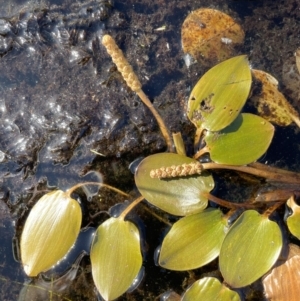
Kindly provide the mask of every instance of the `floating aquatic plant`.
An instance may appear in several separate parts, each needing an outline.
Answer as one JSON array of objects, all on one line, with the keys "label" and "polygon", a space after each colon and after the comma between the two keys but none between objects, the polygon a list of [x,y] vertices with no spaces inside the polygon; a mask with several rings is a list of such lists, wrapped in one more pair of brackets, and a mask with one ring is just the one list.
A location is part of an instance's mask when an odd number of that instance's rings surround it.
[{"label": "floating aquatic plant", "polygon": [[[92,274],[97,290],[104,300],[114,300],[127,291],[141,270],[143,258],[141,247],[142,236],[138,227],[129,217],[129,213],[143,200],[177,218],[163,239],[157,263],[164,269],[183,271],[200,268],[218,257],[219,263],[219,276],[199,278],[179,299],[184,301],[201,299],[210,300],[241,300],[238,289],[251,284],[269,272],[272,277],[266,276],[264,282],[267,292],[279,278],[274,267],[286,243],[283,237],[282,227],[273,217],[273,213],[285,203],[291,211],[287,219],[287,227],[294,236],[299,238],[299,229],[298,206],[294,199],[300,195],[300,175],[256,162],[267,150],[272,141],[274,130],[273,124],[262,117],[248,113],[241,113],[247,100],[252,82],[248,60],[245,55],[234,57],[217,65],[204,74],[192,91],[189,100],[187,115],[195,126],[195,153],[193,158],[186,156],[181,135],[173,135],[174,143],[162,119],[142,91],[140,82],[118,47],[110,36],[105,35],[102,41],[130,88],[138,94],[155,115],[167,145],[169,152],[151,155],[141,161],[135,173],[135,182],[141,196],[132,201],[118,216],[112,216],[98,226],[92,245],[90,253],[92,268]],[[30,276],[34,276],[48,269],[64,256],[73,245],[79,232],[81,220],[81,209],[76,200],[71,197],[72,191],[84,184],[79,184],[65,192],[60,190],[46,194],[33,207],[26,221],[21,237],[21,257],[25,272]],[[239,203],[221,199],[214,195],[215,181],[212,174],[215,169],[228,169],[256,176],[278,184],[254,197]],[[289,270],[294,287],[293,296],[299,295],[299,288],[296,284],[295,271]],[[281,296],[285,287],[277,289],[274,296]],[[266,93],[263,103],[269,103],[269,97]],[[282,113],[274,109],[274,118]],[[210,160],[201,160],[208,152]],[[268,292],[272,299],[272,293]]]}]

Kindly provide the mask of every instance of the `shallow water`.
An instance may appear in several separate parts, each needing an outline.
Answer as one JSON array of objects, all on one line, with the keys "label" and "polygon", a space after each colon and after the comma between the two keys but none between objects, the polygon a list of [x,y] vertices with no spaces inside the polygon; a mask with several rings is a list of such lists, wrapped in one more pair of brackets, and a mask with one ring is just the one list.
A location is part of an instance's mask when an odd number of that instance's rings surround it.
[{"label": "shallow water", "polygon": [[[23,225],[18,220],[20,214],[28,214],[27,206],[31,206],[37,200],[32,191],[54,188],[66,189],[81,181],[103,181],[129,191],[134,189],[128,164],[136,158],[151,153],[165,150],[165,144],[152,116],[126,86],[114,68],[99,40],[104,33],[109,32],[114,36],[139,75],[144,89],[164,117],[171,131],[182,131],[186,142],[191,146],[191,134],[193,130],[184,113],[185,104],[190,90],[205,69],[196,63],[188,69],[184,63],[180,40],[180,27],[185,17],[190,11],[199,7],[198,1],[126,1],[116,1],[107,19],[100,20],[99,15],[102,11],[95,1],[10,1],[0,0],[0,198],[4,213],[0,217],[6,224],[1,229],[5,247],[0,256],[7,259],[0,266],[0,291],[6,300],[15,300],[25,278],[19,264],[13,261],[11,250],[11,242],[17,225]],[[249,54],[253,67],[271,72],[281,83],[284,63],[290,59],[298,46],[300,9],[297,1],[287,0],[275,4],[271,1],[218,1],[201,1],[201,6],[215,7],[237,18],[246,32],[246,40],[244,52]],[[291,128],[278,129],[274,144],[264,159],[279,166],[299,170],[299,132]],[[151,300],[170,286],[170,282],[152,279],[156,277],[168,278],[159,274],[160,270],[150,266],[157,274],[150,272],[142,287],[147,291],[143,300]],[[116,202],[112,199],[106,201],[100,206],[86,201],[86,211],[107,210]],[[285,82],[282,87],[292,104],[300,110],[299,99],[294,98],[295,93]],[[173,281],[181,293],[180,279]],[[149,235],[157,245],[159,240],[153,235]],[[90,276],[83,273],[81,281],[86,277],[91,282]],[[88,191],[90,198],[97,190]],[[102,156],[96,155],[91,149],[98,151]],[[81,300],[88,297],[81,292]],[[166,26],[166,30],[158,31],[162,26]],[[152,253],[148,259],[152,261]],[[90,223],[87,217],[85,223]]]}]

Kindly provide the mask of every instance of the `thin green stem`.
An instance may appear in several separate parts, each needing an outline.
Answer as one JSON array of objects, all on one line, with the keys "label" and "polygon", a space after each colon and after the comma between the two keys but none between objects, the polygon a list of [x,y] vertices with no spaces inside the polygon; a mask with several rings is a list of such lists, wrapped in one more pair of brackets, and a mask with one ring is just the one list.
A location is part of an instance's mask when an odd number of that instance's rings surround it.
[{"label": "thin green stem", "polygon": [[177,153],[177,154],[181,155],[186,156],[185,146],[183,141],[182,136],[180,132],[176,132],[178,133],[173,133],[172,135],[175,147],[175,149]]},{"label": "thin green stem", "polygon": [[119,218],[123,220],[124,220],[127,214],[137,205],[145,198],[142,196],[141,196],[136,199],[126,208],[125,209],[120,215]]},{"label": "thin green stem", "polygon": [[114,187],[104,183],[92,182],[83,182],[85,183],[81,183],[77,184],[66,191],[66,192],[68,195],[69,196],[77,189],[83,186],[89,185],[93,185],[101,187],[104,187],[116,192],[124,196],[129,197],[130,197],[130,195]]},{"label": "thin green stem", "polygon": [[278,208],[284,203],[286,202],[284,201],[279,201],[281,202],[276,202],[273,206],[269,207],[264,213],[263,215],[267,217],[268,217]]},{"label": "thin green stem", "polygon": [[210,152],[209,151],[207,147],[204,147],[198,151],[193,157],[194,159],[198,159],[199,158],[206,153]]},{"label": "thin green stem", "polygon": [[170,152],[174,152],[174,148],[172,139],[166,126],[162,118],[157,111],[147,96],[143,91],[141,88],[140,90],[136,91],[137,94],[145,105],[147,106],[153,115],[156,119],[162,134],[166,141],[168,148],[168,149]]},{"label": "thin green stem", "polygon": [[198,126],[197,128],[194,139],[194,151],[196,151],[198,149],[199,145],[202,135],[204,129],[200,127],[200,129]]},{"label": "thin green stem", "polygon": [[253,208],[257,208],[257,205],[253,204],[245,203],[235,203],[228,201],[224,200],[213,195],[208,192],[206,193],[202,193],[202,196],[204,196],[208,198],[211,201],[221,206],[232,209],[243,208],[249,208],[247,209]]}]

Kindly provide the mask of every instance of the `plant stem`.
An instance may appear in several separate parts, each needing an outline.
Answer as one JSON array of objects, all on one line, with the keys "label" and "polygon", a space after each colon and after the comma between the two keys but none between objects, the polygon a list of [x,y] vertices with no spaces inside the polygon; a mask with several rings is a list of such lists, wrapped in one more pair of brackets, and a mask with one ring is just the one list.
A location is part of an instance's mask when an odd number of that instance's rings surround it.
[{"label": "plant stem", "polygon": [[83,182],[85,183],[81,183],[77,184],[66,191],[66,192],[68,195],[69,196],[77,189],[83,186],[88,185],[93,185],[107,188],[120,194],[127,197],[130,197],[130,195],[114,187],[107,184],[95,182]]},{"label": "plant stem", "polygon": [[240,166],[220,164],[212,162],[208,162],[210,163],[203,163],[201,167],[205,170],[209,169],[224,169],[233,170],[250,174],[260,177],[265,178],[268,180],[275,181],[283,183],[298,184],[300,185],[300,174],[298,173],[289,172],[287,171],[275,168],[270,168],[268,167],[264,169],[254,167],[250,165]]},{"label": "plant stem", "polygon": [[195,153],[197,149],[198,149],[201,137],[204,129],[201,127],[199,128],[198,126],[197,128],[194,139],[194,149]]},{"label": "plant stem", "polygon": [[181,155],[186,156],[185,146],[183,141],[182,136],[180,132],[176,132],[178,133],[173,133],[172,135],[175,147],[175,149],[177,153],[177,154]]},{"label": "plant stem", "polygon": [[269,217],[276,209],[282,205],[285,201],[280,201],[282,202],[278,202],[274,204],[274,205],[270,207],[265,211],[263,215],[267,217]]},{"label": "plant stem", "polygon": [[174,149],[172,139],[166,126],[163,120],[147,96],[143,91],[141,88],[139,91],[136,91],[137,94],[145,105],[147,106],[153,115],[156,119],[159,126],[161,132],[163,136],[166,141],[168,148],[168,149],[170,152],[174,152]]},{"label": "plant stem", "polygon": [[193,157],[195,159],[197,159],[206,153],[210,152],[209,151],[207,147],[204,147],[198,151]]},{"label": "plant stem", "polygon": [[142,101],[150,110],[157,121],[162,134],[166,141],[169,151],[173,152],[174,149],[171,137],[165,124],[163,120],[159,114],[156,110],[151,102],[141,88],[142,86],[137,76],[133,70],[131,66],[125,57],[121,49],[117,45],[114,39],[109,35],[104,35],[102,39],[102,43],[105,47],[108,53],[111,57],[113,61],[116,65],[118,70],[122,75],[127,84],[132,90],[132,91],[136,92]]},{"label": "plant stem", "polygon": [[120,215],[119,218],[123,220],[124,220],[127,214],[137,205],[145,198],[142,196],[141,196],[136,199],[126,208],[125,209]]},{"label": "plant stem", "polygon": [[208,192],[204,193],[202,193],[202,196],[204,196],[208,198],[211,201],[217,204],[226,208],[234,209],[239,208],[246,208],[250,209],[253,208],[257,208],[257,204],[243,203],[235,203],[228,201],[224,200],[213,195]]}]

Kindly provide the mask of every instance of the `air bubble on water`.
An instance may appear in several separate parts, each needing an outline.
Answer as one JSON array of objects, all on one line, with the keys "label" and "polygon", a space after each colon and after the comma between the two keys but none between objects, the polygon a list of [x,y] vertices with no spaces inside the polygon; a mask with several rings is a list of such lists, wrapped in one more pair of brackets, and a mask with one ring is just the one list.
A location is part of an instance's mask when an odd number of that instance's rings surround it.
[{"label": "air bubble on water", "polygon": [[160,295],[160,299],[158,300],[163,301],[179,301],[181,300],[181,296],[176,293],[175,292],[170,290],[171,291],[168,291]]},{"label": "air bubble on water", "polygon": [[157,247],[154,252],[154,262],[156,266],[160,266],[159,263],[159,258],[161,249],[161,245]]},{"label": "air bubble on water", "polygon": [[[70,265],[66,272],[62,274],[62,275],[55,279],[55,274],[53,280],[53,274],[49,273],[50,272],[44,273],[43,273],[41,277],[39,277],[35,284],[36,285],[44,288],[50,290],[50,289],[56,292],[57,293],[61,292],[68,288],[72,283],[75,278],[76,278],[80,263],[82,259],[86,254],[85,252],[81,252],[77,257],[75,261]],[[48,278],[49,280],[46,279]]]},{"label": "air bubble on water", "polygon": [[[89,201],[91,201],[94,196],[98,194],[99,188],[99,186],[95,185],[86,185],[82,187],[85,193],[88,200]],[[89,171],[85,176],[85,178],[89,178],[89,181],[99,183],[103,183],[103,177],[101,173],[97,171]]]},{"label": "air bubble on water", "polygon": [[124,202],[116,204],[109,208],[108,212],[111,217],[115,217],[116,218],[120,216],[120,215],[129,205],[130,204],[128,200],[125,200]]},{"label": "air bubble on water", "polygon": [[142,281],[144,277],[145,273],[145,268],[142,266],[138,274],[133,281],[131,285],[127,291],[127,293],[131,293],[132,292],[136,289],[137,289],[140,284]]},{"label": "air bubble on water", "polygon": [[133,161],[129,164],[129,169],[133,175],[134,174],[135,174],[136,171],[138,166],[140,163],[144,158],[145,157],[139,157]]}]

